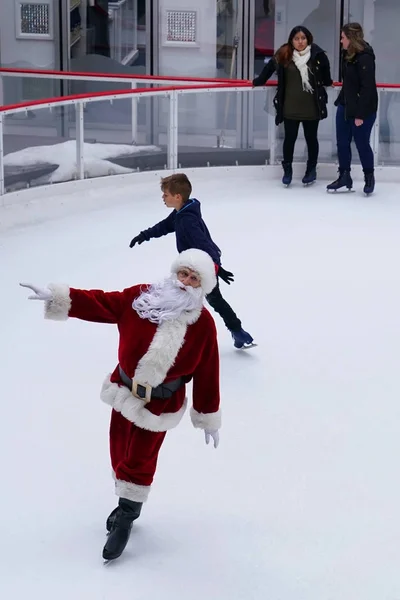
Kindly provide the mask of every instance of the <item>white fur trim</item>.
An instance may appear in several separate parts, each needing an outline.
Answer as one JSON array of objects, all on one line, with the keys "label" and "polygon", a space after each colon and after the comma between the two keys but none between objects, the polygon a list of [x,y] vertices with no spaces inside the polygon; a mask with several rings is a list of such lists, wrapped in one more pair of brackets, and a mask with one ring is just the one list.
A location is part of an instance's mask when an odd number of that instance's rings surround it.
[{"label": "white fur trim", "polygon": [[213,413],[200,413],[196,411],[193,407],[191,407],[190,414],[192,423],[195,428],[205,429],[210,430],[217,430],[221,428],[221,411],[219,410]]},{"label": "white fur trim", "polygon": [[115,492],[118,497],[127,499],[132,501],[139,502],[146,502],[148,498],[151,488],[151,486],[145,486],[136,484],[122,480],[115,479]]},{"label": "white fur trim", "polygon": [[173,263],[170,271],[175,274],[182,268],[186,267],[194,271],[199,274],[201,281],[201,286],[205,294],[209,294],[217,285],[217,279],[215,271],[215,264],[209,255],[204,251],[197,249],[191,249],[181,252]]},{"label": "white fur trim", "polygon": [[161,432],[170,430],[177,426],[181,420],[185,412],[187,404],[187,398],[180,410],[174,413],[163,413],[160,415],[156,415],[150,412],[145,406],[144,402],[138,398],[134,397],[128,388],[119,385],[110,381],[110,376],[107,376],[103,384],[100,396],[101,400],[112,407],[123,415],[128,420],[143,429],[156,432]]},{"label": "white fur trim", "polygon": [[187,326],[183,319],[176,319],[171,321],[166,321],[159,325],[148,349],[137,365],[134,377],[140,384],[149,384],[153,387],[156,387],[164,381],[168,372],[173,365],[180,349],[184,342]]},{"label": "white fur trim", "polygon": [[45,319],[48,319],[62,321],[67,320],[71,306],[70,289],[68,285],[60,284],[49,284],[48,287],[53,294],[52,299],[45,302]]}]

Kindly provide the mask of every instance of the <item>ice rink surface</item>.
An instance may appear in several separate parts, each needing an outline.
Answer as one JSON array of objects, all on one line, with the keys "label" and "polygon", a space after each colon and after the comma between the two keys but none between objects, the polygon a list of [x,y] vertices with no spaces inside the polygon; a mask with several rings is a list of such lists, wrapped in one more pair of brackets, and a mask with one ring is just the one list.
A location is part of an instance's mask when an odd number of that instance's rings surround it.
[{"label": "ice rink surface", "polygon": [[144,600],[400,600],[399,544],[400,365],[400,204],[396,185],[378,182],[375,196],[363,198],[361,182],[356,182],[357,193],[327,195],[324,181],[305,189],[298,183],[286,190],[265,171],[215,170],[197,170],[191,178],[212,236],[223,251],[223,265],[236,274],[233,286],[220,286],[259,346],[249,351],[236,351],[220,318],[216,315],[220,343],[223,426],[218,450],[206,445],[201,431],[193,429],[187,414],[179,427],[166,435],[152,492],[121,559],[105,567],[100,556],[105,539],[105,519],[116,503],[108,456],[109,408],[98,400],[101,383],[117,362],[117,328],[71,320],[65,323],[44,321],[42,303],[29,301],[20,281],[36,283],[62,282],[77,287],[111,290],[154,281],[167,274],[176,251],[173,235],[129,249],[130,238],[167,215],[156,175],[117,177],[75,187],[54,186],[41,197],[36,189],[19,197],[19,205],[0,208],[1,331],[0,358],[2,381],[0,597],[6,600],[113,600],[120,598]]}]

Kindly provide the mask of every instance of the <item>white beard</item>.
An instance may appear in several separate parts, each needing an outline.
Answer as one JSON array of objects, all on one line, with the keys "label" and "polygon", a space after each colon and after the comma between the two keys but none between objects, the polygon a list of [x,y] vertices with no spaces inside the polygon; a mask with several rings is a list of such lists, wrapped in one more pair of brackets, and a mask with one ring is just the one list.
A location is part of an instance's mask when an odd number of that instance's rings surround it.
[{"label": "white beard", "polygon": [[152,285],[140,294],[132,303],[133,308],[142,319],[147,319],[153,323],[160,324],[166,321],[170,321],[179,317],[184,313],[189,313],[192,311],[201,309],[203,302],[204,296],[202,288],[194,288],[190,286],[185,286],[175,278],[169,277],[162,282]]}]

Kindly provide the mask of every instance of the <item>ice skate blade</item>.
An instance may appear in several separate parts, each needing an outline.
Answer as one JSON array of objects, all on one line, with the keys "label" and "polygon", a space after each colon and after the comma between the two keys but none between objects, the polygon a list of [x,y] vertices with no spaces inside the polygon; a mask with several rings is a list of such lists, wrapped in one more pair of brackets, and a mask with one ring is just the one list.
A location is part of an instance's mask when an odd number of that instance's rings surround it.
[{"label": "ice skate blade", "polygon": [[315,179],[314,181],[306,183],[303,183],[304,188],[305,187],[308,187],[316,183]]},{"label": "ice skate blade", "polygon": [[341,188],[340,188],[337,190],[326,189],[327,193],[335,193],[335,194],[339,192],[342,193],[353,193],[356,191],[352,188],[348,188],[345,190],[344,190]]},{"label": "ice skate blade", "polygon": [[238,350],[248,350],[254,347],[257,347],[258,345],[257,343],[253,342],[249,344],[244,344],[242,347],[238,348],[234,347]]}]

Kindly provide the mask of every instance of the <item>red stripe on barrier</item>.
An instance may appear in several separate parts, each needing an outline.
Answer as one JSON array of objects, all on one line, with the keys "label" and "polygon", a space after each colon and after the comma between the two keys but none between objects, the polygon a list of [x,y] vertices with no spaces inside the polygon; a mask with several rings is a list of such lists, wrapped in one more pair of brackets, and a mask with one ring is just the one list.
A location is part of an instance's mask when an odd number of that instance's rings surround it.
[{"label": "red stripe on barrier", "polygon": [[186,82],[184,81],[201,83],[210,82],[217,83],[219,82],[224,83],[241,82],[244,80],[239,80],[219,78],[197,78],[187,77],[165,76],[156,76],[133,74],[124,74],[85,72],[62,71],[44,70],[39,70],[0,68],[0,73],[9,74],[13,73],[18,74],[32,75],[33,78],[36,75],[52,75],[68,79],[68,76],[85,78],[90,77],[117,79],[151,79],[155,81],[167,81]]},{"label": "red stripe on barrier", "polygon": [[97,98],[115,96],[129,96],[136,95],[140,93],[148,95],[164,92],[184,90],[218,89],[226,87],[228,88],[235,87],[250,87],[249,83],[241,81],[237,84],[230,81],[228,85],[217,84],[192,86],[189,88],[185,86],[168,86],[157,88],[138,88],[131,90],[121,90],[80,94],[43,99],[3,106],[0,107],[0,112],[10,111],[22,108],[31,108],[40,105],[46,105],[78,100],[87,100],[93,98]]}]

